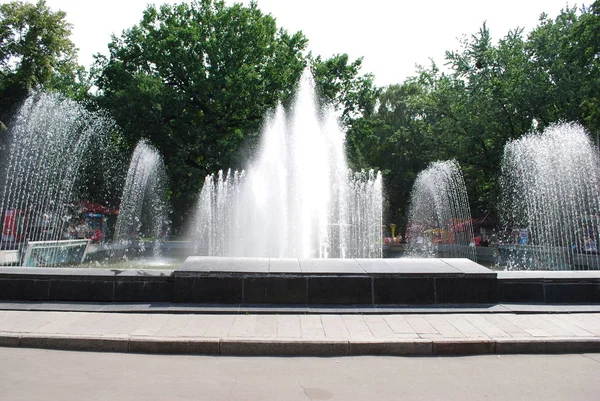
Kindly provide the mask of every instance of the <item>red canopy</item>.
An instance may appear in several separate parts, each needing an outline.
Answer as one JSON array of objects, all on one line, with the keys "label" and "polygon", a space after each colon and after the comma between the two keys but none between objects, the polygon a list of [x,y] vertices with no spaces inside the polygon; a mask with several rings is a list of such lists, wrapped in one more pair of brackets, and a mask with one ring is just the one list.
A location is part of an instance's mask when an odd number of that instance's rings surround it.
[{"label": "red canopy", "polygon": [[76,206],[84,213],[89,213],[109,215],[119,215],[119,210],[103,206],[102,205],[85,200],[84,200],[77,203]]}]

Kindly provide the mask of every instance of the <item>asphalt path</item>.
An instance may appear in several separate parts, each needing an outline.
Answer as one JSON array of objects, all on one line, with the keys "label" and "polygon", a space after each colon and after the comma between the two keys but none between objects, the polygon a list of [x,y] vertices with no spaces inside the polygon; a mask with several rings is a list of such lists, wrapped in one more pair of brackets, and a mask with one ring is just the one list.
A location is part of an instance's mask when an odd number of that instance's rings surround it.
[{"label": "asphalt path", "polygon": [[462,357],[335,357],[319,358],[297,357],[239,357],[100,353],[14,348],[0,348],[0,400],[45,400],[124,400],[262,400],[449,400],[600,400],[600,354],[542,355],[489,355]]}]

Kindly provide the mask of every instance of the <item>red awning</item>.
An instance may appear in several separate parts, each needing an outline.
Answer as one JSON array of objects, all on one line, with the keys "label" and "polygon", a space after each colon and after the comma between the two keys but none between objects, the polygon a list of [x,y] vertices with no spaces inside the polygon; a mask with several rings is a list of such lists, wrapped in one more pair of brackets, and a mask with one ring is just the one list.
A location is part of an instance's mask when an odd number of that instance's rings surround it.
[{"label": "red awning", "polygon": [[76,203],[76,207],[80,209],[82,213],[89,213],[109,215],[119,215],[119,210],[103,206],[102,205],[85,200],[84,200]]}]

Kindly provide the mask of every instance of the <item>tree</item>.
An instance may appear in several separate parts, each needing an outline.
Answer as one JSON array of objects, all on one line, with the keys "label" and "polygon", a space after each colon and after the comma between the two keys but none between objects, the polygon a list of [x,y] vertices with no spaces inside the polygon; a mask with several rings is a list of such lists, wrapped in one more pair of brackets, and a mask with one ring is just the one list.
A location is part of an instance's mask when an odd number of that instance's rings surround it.
[{"label": "tree", "polygon": [[265,113],[281,100],[289,99],[305,65],[303,54],[307,41],[301,32],[290,34],[276,26],[275,20],[258,9],[256,4],[226,6],[223,1],[202,0],[176,5],[148,6],[139,24],[125,31],[119,39],[115,37],[109,45],[109,56],[97,56],[100,70],[96,83],[100,90],[99,103],[110,111],[123,131],[125,139],[132,149],[140,138],[148,138],[163,155],[171,183],[173,208],[183,213],[174,217],[174,223],[180,227],[191,210],[205,174],[239,165],[240,149],[254,146]]},{"label": "tree", "polygon": [[16,1],[0,5],[0,119],[6,120],[15,106],[34,89],[59,90],[72,93],[73,97],[81,96],[87,92],[87,87],[81,85],[77,78],[83,78],[85,70],[76,63],[77,50],[70,38],[72,26],[66,21],[66,14],[61,11],[54,12],[46,4],[45,0],[40,0],[35,4]]},{"label": "tree", "polygon": [[528,43],[534,65],[545,77],[545,88],[549,98],[544,103],[545,119],[550,122],[562,120],[580,122],[592,133],[596,135],[600,132],[600,56],[600,2],[596,1],[592,6],[578,10],[574,7],[564,9],[554,20],[545,15],[541,16],[539,26],[531,33]]},{"label": "tree", "polygon": [[[424,94],[424,87],[416,79],[408,79],[403,85],[391,85],[383,89],[378,99],[379,103],[368,123],[355,123],[352,129],[362,131],[360,146],[361,152],[369,166],[382,171],[384,180],[384,187],[386,191],[387,211],[384,217],[385,221],[393,222],[402,227],[406,224],[407,208],[409,203],[412,186],[417,174],[426,167],[428,162],[432,157],[434,147],[426,135],[427,131],[425,123],[422,118],[420,101]],[[354,133],[354,139],[360,136]]]},{"label": "tree", "polygon": [[332,105],[341,109],[341,120],[348,125],[359,118],[372,115],[380,90],[374,86],[373,75],[369,73],[360,76],[362,64],[362,58],[357,59],[351,63],[347,54],[338,54],[324,61],[320,56],[315,57],[309,56],[311,68],[317,86],[317,90],[322,103]]}]

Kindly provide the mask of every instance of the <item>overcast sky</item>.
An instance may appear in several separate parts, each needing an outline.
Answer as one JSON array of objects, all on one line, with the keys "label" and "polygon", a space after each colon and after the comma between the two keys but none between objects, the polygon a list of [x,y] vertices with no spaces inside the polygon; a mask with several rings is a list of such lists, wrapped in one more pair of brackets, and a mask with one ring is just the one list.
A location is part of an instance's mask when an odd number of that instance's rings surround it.
[{"label": "overcast sky", "polygon": [[[428,64],[430,58],[442,64],[445,51],[459,49],[459,36],[475,34],[486,20],[493,39],[497,40],[516,27],[522,27],[527,32],[535,27],[542,11],[554,18],[566,5],[583,4],[558,0],[505,0],[501,1],[479,0],[419,0],[258,0],[259,9],[276,17],[278,26],[294,32],[301,30],[309,40],[309,49],[325,58],[337,53],[347,53],[353,58],[364,57],[363,72],[374,72],[377,86],[403,82],[405,78],[415,74],[415,64]],[[139,22],[147,4],[180,3],[181,0],[158,1],[136,0],[46,0],[52,10],[61,9],[67,13],[67,20],[74,25],[72,38],[79,50],[80,63],[87,67],[91,64],[95,53],[107,53],[107,46],[112,33],[120,35],[123,30]],[[237,1],[226,0],[231,4]]]}]

